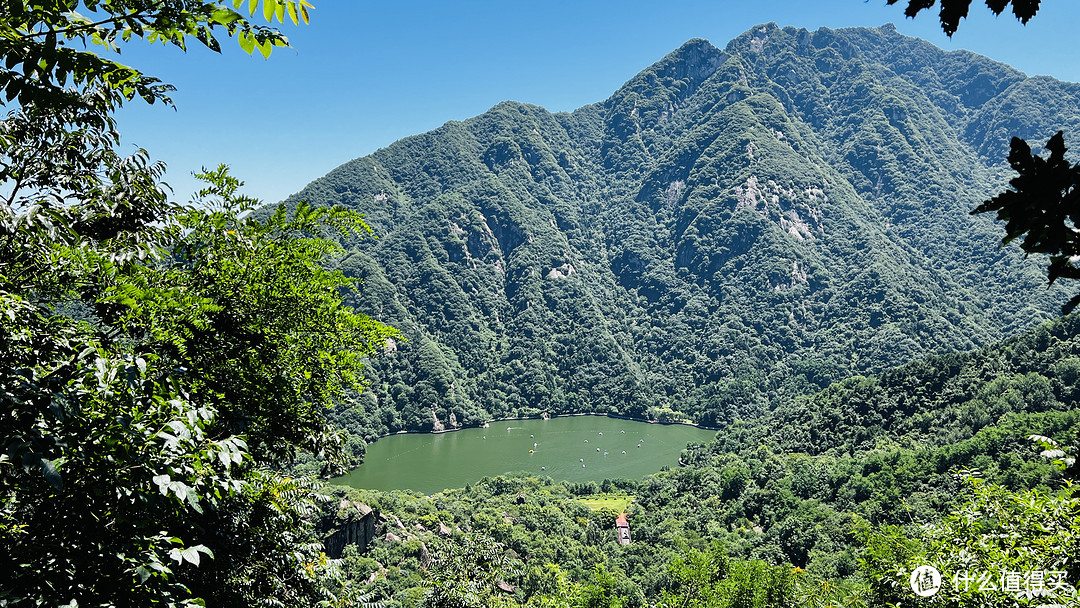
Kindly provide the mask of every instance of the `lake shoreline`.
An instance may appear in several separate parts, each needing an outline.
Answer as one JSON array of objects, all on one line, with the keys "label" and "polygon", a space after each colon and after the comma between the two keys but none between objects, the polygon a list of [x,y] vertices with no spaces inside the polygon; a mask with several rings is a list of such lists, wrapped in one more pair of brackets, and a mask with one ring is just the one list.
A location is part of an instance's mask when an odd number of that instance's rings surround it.
[{"label": "lake shoreline", "polygon": [[424,432],[403,430],[397,432],[384,434],[377,437],[375,441],[388,437],[400,435],[435,435],[456,432],[472,428],[485,428],[492,423],[500,422],[533,420],[589,416],[593,416],[668,426],[681,425],[709,431],[721,431],[719,427],[708,427],[703,425],[685,422],[670,422],[639,418],[615,414],[592,412],[579,412],[566,414],[556,414],[552,415],[545,413],[535,416],[505,418],[488,420],[475,427],[460,426],[458,427]]},{"label": "lake shoreline", "polygon": [[330,481],[335,484],[381,491],[408,489],[428,494],[447,488],[462,487],[483,478],[519,472],[575,483],[608,479],[639,479],[668,467],[676,468],[687,447],[705,445],[716,436],[716,431],[687,424],[663,424],[633,419],[629,417],[578,412],[573,415],[509,417],[488,421],[485,428],[479,420],[455,433],[397,433],[369,445],[362,464]]}]

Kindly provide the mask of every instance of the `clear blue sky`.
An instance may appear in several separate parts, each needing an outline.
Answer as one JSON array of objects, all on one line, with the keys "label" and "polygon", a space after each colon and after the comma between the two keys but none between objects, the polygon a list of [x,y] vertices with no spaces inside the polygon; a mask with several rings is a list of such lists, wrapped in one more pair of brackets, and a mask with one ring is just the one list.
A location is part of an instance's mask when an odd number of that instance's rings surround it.
[{"label": "clear blue sky", "polygon": [[885,6],[885,0],[674,0],[643,2],[636,0],[520,2],[515,0],[447,2],[313,0],[311,25],[283,28],[294,48],[275,50],[269,59],[244,54],[233,40],[223,41],[221,56],[194,46],[185,54],[174,48],[131,43],[120,59],[176,86],[176,110],[132,101],[118,119],[127,150],[139,145],[170,166],[167,178],[183,201],[196,186],[190,171],[225,162],[247,183],[246,192],[269,202],[278,201],[344,162],[372,152],[403,137],[473,116],[504,100],[517,100],[564,112],[605,99],[624,82],[692,37],[706,38],[719,47],[757,24],[772,22],[811,29],[895,24],[901,33],[926,39],[946,49],[969,49],[1010,64],[1031,75],[1048,74],[1064,80],[1080,81],[1080,51],[1077,47],[1080,1],[1048,0],[1027,27],[1008,14],[996,18],[977,0],[952,41],[941,34],[933,8],[913,20],[903,18],[903,6]]}]

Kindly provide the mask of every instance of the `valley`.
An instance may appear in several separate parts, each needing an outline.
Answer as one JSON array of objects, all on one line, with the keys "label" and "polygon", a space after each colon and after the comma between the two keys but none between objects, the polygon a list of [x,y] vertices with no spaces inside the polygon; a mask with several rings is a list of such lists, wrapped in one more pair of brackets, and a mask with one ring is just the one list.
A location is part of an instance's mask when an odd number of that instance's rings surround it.
[{"label": "valley", "polygon": [[[337,424],[368,440],[387,433],[473,426],[488,419],[591,411],[715,426],[757,418],[783,402],[856,374],[877,373],[935,353],[962,351],[991,343],[1053,317],[1067,298],[1061,285],[1048,289],[1039,262],[997,245],[1001,233],[989,216],[969,216],[968,211],[1003,188],[1008,175],[997,125],[1009,119],[1002,106],[1048,98],[1021,93],[1034,83],[1013,69],[967,52],[947,53],[886,28],[807,31],[768,25],[751,30],[721,49],[701,40],[690,41],[628,82],[608,100],[561,115],[516,102],[501,103],[483,115],[414,136],[336,169],[290,198],[362,211],[378,238],[349,242],[336,268],[364,282],[348,303],[403,331],[369,367],[370,387],[355,414],[336,414]],[[1076,84],[1038,80],[1059,98],[1080,97]],[[1019,136],[1049,137],[1037,119],[1016,128]]]},{"label": "valley", "polygon": [[[327,7],[340,21],[307,29],[312,6],[303,0],[8,4],[0,20],[0,186],[0,606],[196,606],[446,608],[1076,607],[1080,570],[1080,337],[1079,157],[1067,148],[1080,133],[1080,86],[909,36],[909,23],[860,28],[831,3],[781,2],[800,27],[763,22],[718,45],[703,39],[699,15],[716,7],[576,6],[548,13],[419,3],[403,24],[375,17],[399,6]],[[224,162],[193,173],[200,185],[185,204],[176,200],[163,162],[120,137],[118,123],[146,121],[124,104],[174,105],[174,86],[117,59],[133,41],[202,46],[214,56],[229,37],[248,55],[289,48],[288,21],[312,49],[254,68],[185,54],[177,82],[215,106],[168,141],[212,158],[219,135],[233,134],[253,160],[266,153],[289,158],[262,161],[256,180],[307,182],[302,166],[322,144],[347,161],[283,200],[258,201]],[[619,78],[558,111],[469,89],[465,76],[479,60],[483,79],[500,85],[539,57],[569,87],[588,53],[595,75]],[[364,104],[382,99],[383,118],[432,100],[438,119],[379,149],[349,139]],[[907,17],[940,3],[939,25],[950,38],[968,11],[968,0],[909,0]],[[1027,20],[1055,9],[1019,0],[994,0],[987,12]],[[613,65],[662,31],[665,50],[625,71]],[[761,4],[728,3],[722,17],[745,26]],[[447,69],[455,49],[502,39]],[[472,94],[485,101],[465,113],[451,109],[451,98]],[[1026,59],[1052,59],[1029,39]],[[555,36],[588,23],[589,36]]]},{"label": "valley", "polygon": [[[338,268],[364,282],[350,303],[403,330],[370,364],[370,388],[332,418],[358,441],[389,432],[466,429],[443,435],[388,437],[368,446],[366,465],[386,472],[335,490],[405,521],[405,536],[344,559],[356,579],[370,578],[370,589],[405,606],[420,598],[429,547],[452,552],[431,530],[449,525],[468,537],[496,543],[521,562],[513,600],[531,606],[568,576],[573,597],[610,594],[614,606],[674,605],[671,593],[707,583],[679,570],[692,559],[730,573],[721,595],[751,594],[763,605],[877,605],[890,595],[867,583],[868,567],[889,567],[883,538],[919,538],[919,523],[940,520],[970,495],[970,478],[1017,490],[1059,487],[1062,473],[1026,437],[1045,434],[1076,444],[1076,318],[1056,318],[1068,292],[1059,284],[1047,289],[1040,261],[998,244],[1001,228],[970,210],[1006,186],[1001,128],[1036,138],[1041,121],[1011,122],[1006,106],[1037,116],[1035,81],[999,63],[899,36],[893,28],[807,31],[768,25],[753,28],[721,49],[694,39],[629,81],[608,100],[566,114],[508,101],[480,116],[407,139],[338,168],[293,197],[362,210],[380,238],[347,243]],[[559,452],[578,476],[534,464],[511,429],[474,428],[487,418],[587,411],[719,426],[712,440],[680,446],[679,467],[592,476],[579,446]],[[482,479],[450,480],[441,467],[456,468],[449,443],[501,440],[513,446]],[[617,544],[613,513],[586,509],[611,495],[635,497],[626,507],[635,542]],[[389,466],[408,444],[446,461]],[[1039,80],[1060,98],[1080,100],[1077,85]]]}]

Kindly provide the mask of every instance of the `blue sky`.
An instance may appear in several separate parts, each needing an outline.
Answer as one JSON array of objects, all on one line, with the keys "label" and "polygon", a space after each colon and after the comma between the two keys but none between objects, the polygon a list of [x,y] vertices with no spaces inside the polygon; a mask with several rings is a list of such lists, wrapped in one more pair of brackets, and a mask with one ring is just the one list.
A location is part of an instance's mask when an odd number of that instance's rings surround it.
[{"label": "blue sky", "polygon": [[705,38],[720,47],[755,25],[768,22],[812,29],[895,24],[901,33],[926,39],[946,49],[969,49],[1012,65],[1030,75],[1048,74],[1064,80],[1080,81],[1077,41],[1080,1],[1050,0],[1026,27],[1010,15],[995,17],[977,0],[951,41],[940,32],[935,9],[907,20],[900,5],[887,7],[884,0],[732,0],[643,2],[634,0],[520,2],[516,0],[444,2],[309,0],[315,5],[310,26],[283,27],[294,48],[275,50],[269,59],[244,54],[234,40],[224,41],[221,55],[192,46],[186,54],[174,48],[132,43],[120,59],[176,86],[176,110],[132,101],[118,117],[126,151],[138,145],[169,165],[168,181],[182,201],[196,188],[191,171],[226,162],[247,185],[245,191],[268,202],[278,201],[344,162],[370,153],[401,138],[482,113],[504,99],[541,105],[552,111],[568,111],[606,98],[627,80],[692,37]]}]

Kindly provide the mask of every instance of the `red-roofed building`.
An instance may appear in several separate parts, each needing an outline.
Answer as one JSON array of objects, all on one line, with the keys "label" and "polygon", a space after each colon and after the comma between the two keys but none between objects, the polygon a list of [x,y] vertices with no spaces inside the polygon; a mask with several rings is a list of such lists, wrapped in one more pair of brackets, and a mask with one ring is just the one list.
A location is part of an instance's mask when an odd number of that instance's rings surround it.
[{"label": "red-roofed building", "polygon": [[629,545],[631,541],[630,530],[628,523],[626,513],[620,513],[616,520],[616,526],[619,544],[624,545]]}]

